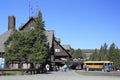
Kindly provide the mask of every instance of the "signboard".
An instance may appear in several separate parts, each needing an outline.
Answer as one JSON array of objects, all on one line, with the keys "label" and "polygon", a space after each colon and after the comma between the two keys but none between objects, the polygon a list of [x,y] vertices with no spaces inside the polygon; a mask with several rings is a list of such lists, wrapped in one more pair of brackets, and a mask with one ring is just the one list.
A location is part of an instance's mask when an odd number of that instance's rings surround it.
[{"label": "signboard", "polygon": [[5,66],[5,58],[0,58],[0,69],[3,69]]}]

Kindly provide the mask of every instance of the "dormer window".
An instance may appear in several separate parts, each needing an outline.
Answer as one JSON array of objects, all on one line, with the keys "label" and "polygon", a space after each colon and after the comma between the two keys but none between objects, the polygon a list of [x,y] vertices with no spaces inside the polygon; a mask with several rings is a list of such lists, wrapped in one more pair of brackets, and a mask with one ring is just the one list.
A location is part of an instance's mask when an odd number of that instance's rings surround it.
[{"label": "dormer window", "polygon": [[32,27],[31,25],[30,30],[34,29],[33,25]]},{"label": "dormer window", "polygon": [[60,49],[55,49],[55,52],[60,52]]}]

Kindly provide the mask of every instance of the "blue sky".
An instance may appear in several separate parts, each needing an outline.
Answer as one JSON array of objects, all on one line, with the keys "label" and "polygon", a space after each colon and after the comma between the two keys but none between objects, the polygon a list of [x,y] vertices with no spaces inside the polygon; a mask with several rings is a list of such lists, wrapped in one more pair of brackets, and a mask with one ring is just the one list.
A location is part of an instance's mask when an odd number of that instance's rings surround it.
[{"label": "blue sky", "polygon": [[[107,43],[109,47],[113,42],[117,45],[116,46],[120,48],[120,40],[119,36],[120,24],[120,0],[5,0],[0,0],[0,34],[2,34],[7,31],[8,27],[8,16],[10,15],[14,15],[16,18],[16,28],[18,29],[21,24],[21,23],[25,23],[29,18],[29,1],[30,1],[30,6],[31,6],[33,10],[30,11],[30,15],[36,16],[36,6],[39,5],[39,9],[41,10],[43,17],[44,22],[45,20],[45,25],[47,30],[54,30],[55,32],[55,36],[59,38],[61,38],[61,43],[64,44],[70,44],[72,48],[78,49],[76,48],[85,49],[92,49],[99,48],[105,43]],[[33,15],[32,13],[33,11]]]}]

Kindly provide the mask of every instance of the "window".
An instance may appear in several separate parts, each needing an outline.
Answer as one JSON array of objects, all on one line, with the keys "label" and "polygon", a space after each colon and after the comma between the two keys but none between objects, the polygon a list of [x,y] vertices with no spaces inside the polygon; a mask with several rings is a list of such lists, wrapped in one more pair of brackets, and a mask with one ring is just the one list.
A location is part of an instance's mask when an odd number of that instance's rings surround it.
[{"label": "window", "polygon": [[55,52],[60,52],[60,49],[55,49]]},{"label": "window", "polygon": [[33,27],[32,25],[30,28],[31,30],[35,28]]}]

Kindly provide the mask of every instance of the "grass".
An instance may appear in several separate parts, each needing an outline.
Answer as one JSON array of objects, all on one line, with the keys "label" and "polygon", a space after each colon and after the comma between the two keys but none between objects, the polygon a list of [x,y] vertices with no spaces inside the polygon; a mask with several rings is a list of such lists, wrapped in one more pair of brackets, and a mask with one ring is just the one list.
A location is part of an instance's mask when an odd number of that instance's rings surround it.
[{"label": "grass", "polygon": [[4,72],[0,72],[1,75],[23,75],[25,73],[22,71],[2,71]]}]

